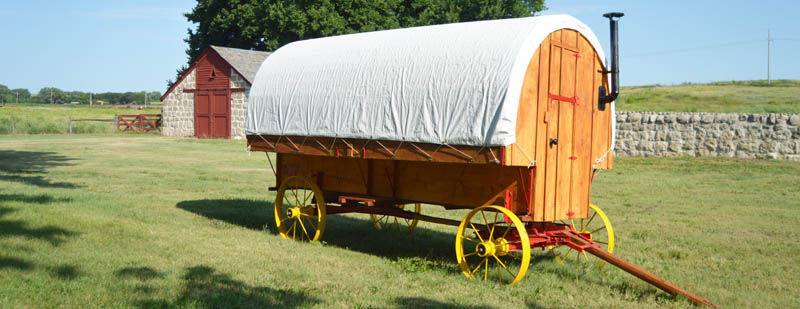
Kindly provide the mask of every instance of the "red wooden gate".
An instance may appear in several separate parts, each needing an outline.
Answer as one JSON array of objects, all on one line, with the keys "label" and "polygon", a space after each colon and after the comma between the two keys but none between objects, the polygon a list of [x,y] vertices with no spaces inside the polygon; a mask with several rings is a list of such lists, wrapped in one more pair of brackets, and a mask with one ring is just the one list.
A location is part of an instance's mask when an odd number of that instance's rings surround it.
[{"label": "red wooden gate", "polygon": [[138,115],[118,115],[117,122],[117,129],[124,131],[140,131],[147,132],[157,130],[161,127],[161,114],[140,114]]}]

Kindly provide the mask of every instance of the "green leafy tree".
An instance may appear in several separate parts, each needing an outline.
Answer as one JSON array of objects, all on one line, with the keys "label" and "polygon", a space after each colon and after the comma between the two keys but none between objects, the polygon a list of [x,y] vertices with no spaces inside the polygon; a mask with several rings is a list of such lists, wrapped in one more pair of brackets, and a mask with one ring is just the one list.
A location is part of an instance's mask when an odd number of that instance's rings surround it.
[{"label": "green leafy tree", "polygon": [[[197,6],[189,13],[185,14],[186,18],[197,25],[197,30],[188,29],[188,37],[184,40],[190,45],[187,50],[188,64],[177,70],[176,81],[209,45],[216,45],[254,50],[271,51],[293,41],[343,34],[436,24],[530,16],[545,9],[544,0],[318,0],[198,0]],[[168,87],[172,85],[172,81],[168,79]]]}]

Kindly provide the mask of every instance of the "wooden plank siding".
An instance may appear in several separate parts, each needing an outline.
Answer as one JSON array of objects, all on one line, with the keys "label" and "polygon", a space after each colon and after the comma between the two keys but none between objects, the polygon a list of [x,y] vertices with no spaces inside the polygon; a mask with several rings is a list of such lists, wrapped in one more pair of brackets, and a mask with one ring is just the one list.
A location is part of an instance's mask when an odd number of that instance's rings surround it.
[{"label": "wooden plank siding", "polygon": [[[278,152],[278,180],[294,174],[313,177],[328,194],[348,194],[442,205],[449,208],[472,208],[484,205],[505,205],[507,191],[511,193],[512,205],[506,205],[524,221],[544,222],[587,217],[594,161],[608,152],[612,137],[611,110],[599,111],[597,107],[599,85],[608,86],[607,78],[598,71],[604,70],[601,60],[590,42],[575,30],[561,29],[546,37],[528,63],[521,91],[517,116],[516,143],[508,146],[487,148],[454,145],[458,150],[433,144],[417,143],[413,145],[396,141],[381,141],[382,146],[374,141],[355,139],[340,140],[317,137],[318,142],[309,140],[305,137],[247,136],[251,150]],[[609,153],[604,161],[594,168],[611,169],[613,157]],[[550,139],[558,139],[558,144],[550,145]]]},{"label": "wooden plank siding", "polygon": [[[504,205],[506,189],[511,191],[515,205],[525,206],[523,189],[520,185],[519,167],[479,164],[463,164],[411,161],[324,157],[299,154],[280,153],[277,160],[278,182],[290,176],[305,176],[314,179],[326,194],[326,201],[336,202],[338,194],[357,196],[363,195],[375,198],[382,198],[400,201],[417,202],[442,205],[451,208],[472,208],[484,205]],[[521,216],[526,209],[519,209]]]}]

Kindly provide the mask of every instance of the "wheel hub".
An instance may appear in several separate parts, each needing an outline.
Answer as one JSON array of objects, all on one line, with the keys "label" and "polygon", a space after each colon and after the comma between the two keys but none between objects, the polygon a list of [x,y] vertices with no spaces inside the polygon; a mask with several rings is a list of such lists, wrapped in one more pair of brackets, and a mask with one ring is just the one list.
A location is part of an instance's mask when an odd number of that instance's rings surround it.
[{"label": "wheel hub", "polygon": [[476,252],[477,250],[479,256],[482,257],[490,256],[495,255],[495,247],[493,242],[489,241],[485,241],[476,245]]},{"label": "wheel hub", "polygon": [[314,207],[291,207],[286,210],[286,214],[287,218],[298,219],[302,216],[311,217],[317,216],[316,215],[316,211]]},{"label": "wheel hub", "polygon": [[509,252],[509,247],[508,243],[505,239],[501,238],[497,238],[497,239],[486,241],[481,242],[476,245],[476,249],[478,256],[482,257],[491,256],[506,256]]}]

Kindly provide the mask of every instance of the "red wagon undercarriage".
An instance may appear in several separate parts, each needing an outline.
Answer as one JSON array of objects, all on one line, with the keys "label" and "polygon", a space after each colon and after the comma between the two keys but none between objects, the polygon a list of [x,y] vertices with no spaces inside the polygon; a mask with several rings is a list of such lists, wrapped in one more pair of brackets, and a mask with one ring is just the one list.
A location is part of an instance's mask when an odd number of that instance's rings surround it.
[{"label": "red wagon undercarriage", "polygon": [[[573,225],[565,223],[541,222],[526,222],[524,225],[529,247],[543,249],[564,246],[568,247],[575,251],[576,255],[588,253],[633,275],[642,280],[671,294],[681,294],[696,305],[716,306],[714,304],[679,287],[627,261],[608,252],[592,239],[592,233],[576,231]],[[341,195],[336,200],[336,204],[327,204],[326,213],[331,214],[357,213],[395,217],[411,220],[417,220],[455,226],[459,226],[463,222],[455,220],[423,215],[416,212],[401,209],[390,206],[395,202],[385,201],[377,201],[371,198],[347,196]],[[502,236],[507,252],[518,252],[522,250],[522,237],[517,230],[509,227],[495,228],[486,225],[474,224],[472,227],[476,229],[476,237],[482,239],[491,239],[493,234]],[[479,253],[483,253],[485,249],[478,243]],[[506,222],[511,222],[510,218],[504,215],[502,219]]]}]

